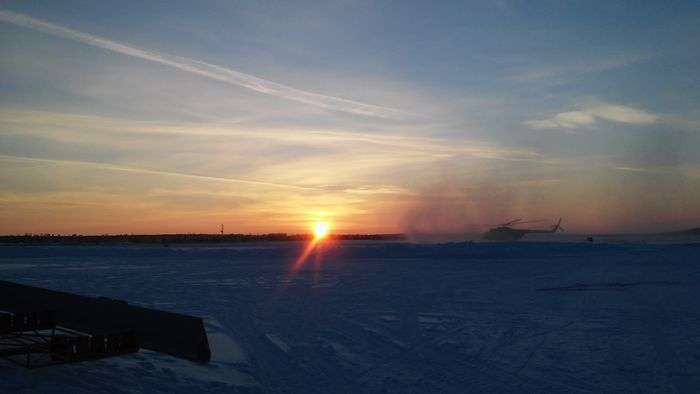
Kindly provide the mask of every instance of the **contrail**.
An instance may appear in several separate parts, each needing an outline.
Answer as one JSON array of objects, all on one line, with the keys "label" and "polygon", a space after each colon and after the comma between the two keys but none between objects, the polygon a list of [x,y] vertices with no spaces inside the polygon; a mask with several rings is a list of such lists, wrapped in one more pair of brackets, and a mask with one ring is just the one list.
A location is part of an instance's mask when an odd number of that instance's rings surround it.
[{"label": "contrail", "polygon": [[165,171],[146,169],[135,167],[115,165],[114,164],[72,160],[64,160],[40,158],[0,154],[0,160],[16,162],[28,162],[58,164],[80,166],[103,170],[136,173],[151,175],[169,176],[212,181],[236,183],[270,187],[292,189],[308,191],[323,191],[322,188],[302,186],[287,184],[262,181],[200,175]]},{"label": "contrail", "polygon": [[407,114],[398,110],[310,92],[283,85],[232,69],[192,59],[141,49],[104,38],[75,30],[25,15],[6,10],[0,10],[0,20],[20,26],[29,28],[55,36],[79,42],[129,56],[165,65],[222,82],[247,88],[254,91],[327,109],[361,115],[393,119],[403,119]]}]

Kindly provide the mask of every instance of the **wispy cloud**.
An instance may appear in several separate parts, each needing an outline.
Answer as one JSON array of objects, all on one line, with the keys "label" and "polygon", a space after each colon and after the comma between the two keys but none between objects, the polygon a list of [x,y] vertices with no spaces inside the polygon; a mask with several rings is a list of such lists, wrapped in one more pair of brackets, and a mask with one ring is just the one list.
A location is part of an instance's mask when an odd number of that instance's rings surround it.
[{"label": "wispy cloud", "polygon": [[506,79],[519,82],[539,82],[546,81],[552,83],[557,83],[586,74],[591,74],[621,68],[647,60],[652,56],[642,52],[641,54],[631,54],[600,59],[569,59],[558,64],[551,64],[521,68],[507,76]]},{"label": "wispy cloud", "polygon": [[226,67],[211,64],[197,60],[138,48],[101,37],[79,31],[25,15],[6,10],[0,10],[0,20],[20,26],[32,29],[58,37],[64,38],[129,56],[161,64],[229,84],[243,87],[254,91],[335,111],[340,111],[360,115],[392,119],[402,119],[408,117],[407,113],[394,109],[306,91],[270,81]]},{"label": "wispy cloud", "polygon": [[[229,123],[189,122],[161,122],[141,121],[90,115],[4,108],[0,110],[0,134],[13,132],[20,128],[24,134],[36,134],[68,142],[91,141],[113,145],[115,134],[126,134],[159,136],[166,135],[179,135],[195,137],[233,137],[254,141],[263,140],[298,144],[307,146],[326,147],[348,146],[361,147],[363,153],[374,147],[383,155],[399,152],[402,156],[415,155],[436,158],[463,155],[481,158],[507,160],[544,160],[539,153],[528,149],[507,147],[464,139],[458,143],[445,139],[412,135],[393,133],[373,133],[339,129],[306,129],[295,127],[276,128],[272,127],[241,126]],[[353,151],[353,156],[357,157],[363,154]]]},{"label": "wispy cloud", "polygon": [[617,166],[612,168],[616,169],[614,170],[629,172],[645,174],[653,174],[670,175],[668,174],[681,175],[690,178],[700,178],[700,168],[694,167],[682,166],[684,167],[639,167],[621,166]]},{"label": "wispy cloud", "polygon": [[658,115],[639,109],[623,105],[602,104],[578,110],[559,113],[549,118],[524,121],[524,125],[533,129],[574,129],[587,126],[592,126],[599,120],[628,124],[642,125],[655,123],[660,119]]},{"label": "wispy cloud", "polygon": [[155,170],[126,166],[117,165],[106,163],[93,162],[73,160],[61,160],[41,158],[6,155],[0,154],[0,161],[23,162],[29,162],[72,165],[103,170],[125,172],[153,175],[187,178],[220,182],[225,182],[280,188],[303,190],[310,190],[323,191],[323,189],[319,188],[253,180],[232,178],[209,176],[174,172]]}]

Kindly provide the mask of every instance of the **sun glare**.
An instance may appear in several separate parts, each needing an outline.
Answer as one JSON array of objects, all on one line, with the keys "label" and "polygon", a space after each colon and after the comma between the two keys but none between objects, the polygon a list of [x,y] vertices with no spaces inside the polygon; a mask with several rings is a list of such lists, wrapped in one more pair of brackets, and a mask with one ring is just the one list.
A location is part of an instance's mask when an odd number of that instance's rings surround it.
[{"label": "sun glare", "polygon": [[316,239],[321,239],[326,237],[328,233],[330,227],[328,222],[320,221],[315,223],[314,228],[314,234]]}]

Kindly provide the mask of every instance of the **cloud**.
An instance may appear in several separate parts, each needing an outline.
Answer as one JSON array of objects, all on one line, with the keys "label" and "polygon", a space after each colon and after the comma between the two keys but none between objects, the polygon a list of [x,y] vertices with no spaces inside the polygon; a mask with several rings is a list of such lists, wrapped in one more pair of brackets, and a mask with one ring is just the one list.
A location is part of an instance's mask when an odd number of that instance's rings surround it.
[{"label": "cloud", "polygon": [[[337,195],[352,196],[362,200],[374,200],[382,196],[389,199],[410,193],[414,179],[421,177],[426,168],[448,161],[469,161],[469,168],[476,169],[485,163],[538,162],[546,159],[536,152],[465,139],[459,141],[404,133],[382,134],[343,129],[314,129],[241,126],[237,124],[197,122],[158,122],[75,114],[0,108],[0,139],[4,136],[5,145],[0,141],[0,160],[27,163],[43,163],[42,168],[58,164],[87,172],[106,172],[110,178],[133,174],[151,175],[164,182],[198,183],[202,181],[259,191],[270,190],[273,185],[282,193],[333,196]],[[101,181],[85,179],[85,183],[90,184]]]},{"label": "cloud", "polygon": [[[516,161],[523,160],[543,160],[540,154],[528,149],[507,147],[470,140],[464,140],[457,142],[446,139],[408,135],[407,130],[402,127],[402,133],[385,133],[381,134],[341,129],[313,129],[297,127],[260,127],[223,122],[153,122],[89,115],[5,108],[0,108],[0,134],[11,134],[21,129],[23,134],[34,134],[70,143],[91,142],[116,146],[118,141],[130,136],[134,138],[153,137],[161,148],[172,142],[158,139],[165,136],[171,137],[178,136],[197,138],[220,145],[221,141],[212,138],[237,138],[239,146],[245,140],[251,140],[258,147],[262,141],[268,141],[336,149],[341,146],[354,156],[359,157],[371,150],[388,159],[407,156],[435,159],[461,155],[498,160]],[[363,149],[351,151],[350,147]],[[138,139],[141,145],[145,141]]]},{"label": "cloud", "polygon": [[700,168],[696,167],[644,167],[617,166],[613,167],[615,170],[636,173],[645,174],[676,175],[681,175],[688,178],[700,178]]},{"label": "cloud", "polygon": [[97,36],[71,29],[25,15],[6,10],[0,10],[0,20],[20,26],[32,29],[58,37],[75,41],[125,55],[157,63],[229,84],[243,87],[254,91],[335,111],[340,111],[359,115],[393,119],[402,119],[409,115],[399,110],[311,92],[298,89],[267,80],[229,68],[211,64],[193,59],[165,54],[153,51],[138,48]]},{"label": "cloud", "polygon": [[652,56],[642,52],[641,54],[627,54],[619,56],[613,56],[603,59],[592,59],[576,57],[560,61],[560,64],[551,65],[551,61],[546,65],[527,67],[522,68],[511,74],[506,77],[507,80],[519,82],[540,82],[545,81],[555,83],[560,83],[566,80],[583,75],[596,73],[625,67],[629,65],[647,60]]},{"label": "cloud", "polygon": [[576,111],[563,112],[555,115],[550,118],[535,120],[529,120],[522,123],[532,129],[574,129],[594,125],[600,120],[627,124],[642,125],[655,123],[659,119],[658,115],[638,109],[622,105],[603,104]]},{"label": "cloud", "polygon": [[0,154],[0,161],[28,162],[71,165],[103,170],[165,176],[186,178],[203,180],[221,182],[227,182],[269,187],[290,189],[303,190],[324,190],[318,188],[271,182],[243,179],[220,177],[155,170],[126,166],[117,165],[106,163],[93,162],[73,160],[63,160],[17,156]]},{"label": "cloud", "polygon": [[659,116],[645,111],[629,107],[618,105],[604,105],[598,107],[592,108],[592,114],[597,117],[607,120],[616,122],[632,124],[650,124],[656,122]]}]

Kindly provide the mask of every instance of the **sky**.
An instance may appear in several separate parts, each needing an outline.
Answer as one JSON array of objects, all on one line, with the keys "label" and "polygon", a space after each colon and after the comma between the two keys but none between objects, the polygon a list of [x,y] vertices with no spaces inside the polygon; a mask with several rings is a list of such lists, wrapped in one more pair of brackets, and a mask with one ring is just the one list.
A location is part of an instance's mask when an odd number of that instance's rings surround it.
[{"label": "sky", "polygon": [[568,232],[655,232],[700,226],[700,39],[700,3],[693,1],[433,1],[121,1],[117,2],[0,0],[0,234],[215,233],[223,223],[228,233],[307,232],[316,220],[330,220],[334,232],[467,233],[516,218],[551,221],[561,217]]}]

